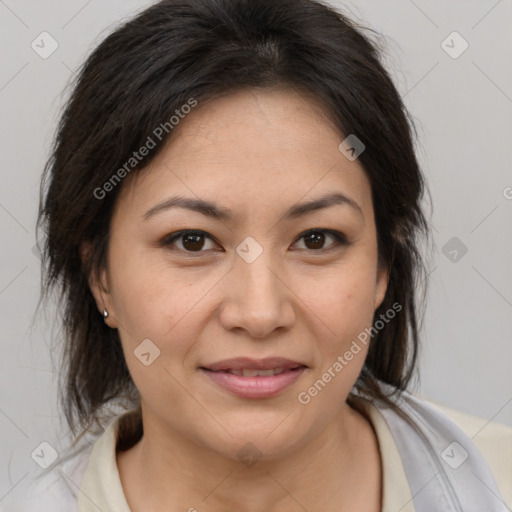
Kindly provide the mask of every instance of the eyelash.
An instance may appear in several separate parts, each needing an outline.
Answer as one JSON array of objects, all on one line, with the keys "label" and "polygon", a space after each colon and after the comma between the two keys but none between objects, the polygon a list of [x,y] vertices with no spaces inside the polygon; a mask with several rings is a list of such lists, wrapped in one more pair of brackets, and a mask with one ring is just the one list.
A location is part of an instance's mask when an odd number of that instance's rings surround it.
[{"label": "eyelash", "polygon": [[[297,240],[298,241],[310,234],[315,233],[321,233],[329,235],[336,241],[332,246],[326,249],[300,249],[314,254],[330,252],[341,246],[346,246],[350,245],[344,234],[338,231],[329,229],[318,229],[314,228],[306,231],[299,236]],[[192,234],[199,235],[205,235],[205,237],[215,242],[215,240],[206,232],[199,230],[184,230],[178,232],[172,233],[166,236],[162,241],[162,246],[167,247],[171,246],[175,241],[186,235]],[[197,257],[208,251],[203,250],[195,251],[188,251],[184,249],[174,248],[173,250],[184,252],[193,257]]]}]

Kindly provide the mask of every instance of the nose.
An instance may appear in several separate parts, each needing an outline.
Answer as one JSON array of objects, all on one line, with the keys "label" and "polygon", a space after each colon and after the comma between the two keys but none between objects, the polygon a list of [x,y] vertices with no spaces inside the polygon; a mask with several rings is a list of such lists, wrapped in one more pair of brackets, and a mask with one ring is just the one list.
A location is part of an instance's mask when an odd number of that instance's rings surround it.
[{"label": "nose", "polygon": [[225,291],[224,303],[221,309],[220,319],[224,328],[228,330],[245,330],[252,338],[266,338],[272,335],[274,331],[291,328],[295,320],[295,311],[293,305],[294,294],[286,280],[284,273],[272,258],[269,251],[265,251],[254,261],[249,263],[237,255]]}]

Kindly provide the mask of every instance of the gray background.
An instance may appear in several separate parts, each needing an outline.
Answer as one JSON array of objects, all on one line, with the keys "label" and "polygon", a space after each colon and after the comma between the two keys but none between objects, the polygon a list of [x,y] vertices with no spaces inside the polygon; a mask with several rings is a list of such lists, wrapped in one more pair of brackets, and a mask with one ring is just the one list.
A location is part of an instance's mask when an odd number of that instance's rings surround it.
[{"label": "gray background", "polygon": [[[429,265],[430,283],[420,364],[421,378],[416,390],[429,398],[465,412],[512,426],[512,227],[512,176],[509,153],[512,143],[512,86],[511,45],[512,0],[490,1],[421,0],[375,1],[343,2],[348,16],[386,35],[386,63],[415,120],[419,134],[418,154],[431,190],[434,208],[431,221],[436,248]],[[0,0],[0,41],[3,62],[0,71],[1,145],[0,232],[1,236],[0,271],[1,358],[0,387],[0,501],[29,474],[39,470],[29,455],[44,440],[58,449],[65,444],[65,426],[59,419],[56,391],[57,373],[48,348],[52,338],[51,321],[41,318],[31,331],[30,327],[39,293],[40,261],[33,251],[40,175],[47,158],[65,88],[81,60],[120,21],[153,2],[137,0],[73,1]],[[43,30],[49,32],[60,46],[48,59],[42,59],[30,46]],[[468,42],[469,48],[455,59],[444,50],[459,53],[463,41],[452,36],[443,42],[455,30]]]}]

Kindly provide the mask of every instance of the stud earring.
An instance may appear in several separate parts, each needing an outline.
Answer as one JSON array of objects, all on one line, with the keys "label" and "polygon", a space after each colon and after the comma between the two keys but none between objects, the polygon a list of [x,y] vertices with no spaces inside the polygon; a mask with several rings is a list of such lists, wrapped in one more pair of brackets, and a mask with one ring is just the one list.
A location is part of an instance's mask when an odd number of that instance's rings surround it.
[{"label": "stud earring", "polygon": [[105,308],[103,312],[104,319],[106,322],[106,318],[108,317],[108,312]]}]

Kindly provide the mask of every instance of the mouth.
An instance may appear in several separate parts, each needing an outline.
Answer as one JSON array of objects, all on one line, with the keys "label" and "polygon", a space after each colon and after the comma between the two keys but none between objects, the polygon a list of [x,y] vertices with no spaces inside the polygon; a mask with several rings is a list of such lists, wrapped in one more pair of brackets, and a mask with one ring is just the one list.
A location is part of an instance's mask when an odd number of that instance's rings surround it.
[{"label": "mouth", "polygon": [[[299,367],[288,369],[281,367],[264,370],[252,369],[242,369],[240,370],[236,369],[218,370],[215,372],[223,372],[244,377],[267,377],[271,376],[278,375],[286,371],[291,371],[296,370],[301,367]],[[207,368],[204,370],[214,371]]]},{"label": "mouth", "polygon": [[276,396],[295,383],[302,374],[308,367],[303,363],[283,358],[275,357],[257,360],[248,358],[240,358],[227,360],[205,366],[199,368],[202,372],[220,387],[237,396],[245,398],[264,398]]}]

